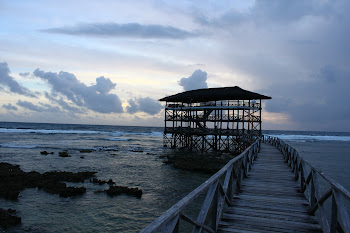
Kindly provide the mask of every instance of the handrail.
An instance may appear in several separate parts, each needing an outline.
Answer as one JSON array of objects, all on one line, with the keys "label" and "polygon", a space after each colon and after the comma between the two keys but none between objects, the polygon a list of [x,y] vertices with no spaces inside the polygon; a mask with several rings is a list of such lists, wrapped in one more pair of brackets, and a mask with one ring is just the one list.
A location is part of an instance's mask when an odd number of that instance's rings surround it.
[{"label": "handrail", "polygon": [[[221,169],[198,187],[183,198],[140,232],[141,233],[166,232],[179,232],[179,228],[182,220],[183,220],[193,225],[193,232],[216,232],[221,215],[225,204],[231,204],[233,196],[233,194],[239,190],[243,178],[247,176],[252,164],[256,158],[260,149],[260,137],[253,144],[236,157],[231,160]],[[182,212],[186,207],[202,194],[206,194],[202,207],[198,215],[196,221]]]},{"label": "handrail", "polygon": [[[304,194],[310,205],[310,214],[316,214],[324,232],[350,232],[350,220],[347,208],[350,204],[350,192],[319,170],[314,167],[301,156],[296,149],[289,145],[279,138],[263,135],[263,141],[272,145],[273,145],[281,151],[285,160],[289,165],[294,173],[295,180],[300,181],[300,191]],[[317,178],[322,178],[328,187],[321,186]],[[321,188],[327,190],[321,193]],[[343,201],[348,201],[347,206]]]}]

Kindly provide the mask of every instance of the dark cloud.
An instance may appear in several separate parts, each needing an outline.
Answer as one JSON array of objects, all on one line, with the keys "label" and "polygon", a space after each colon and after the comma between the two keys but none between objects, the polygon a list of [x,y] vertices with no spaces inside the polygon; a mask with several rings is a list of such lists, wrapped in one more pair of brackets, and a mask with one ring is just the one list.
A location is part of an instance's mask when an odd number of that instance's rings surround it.
[{"label": "dark cloud", "polygon": [[256,17],[255,19],[262,20],[277,21],[281,22],[296,21],[306,16],[315,16],[320,15],[325,13],[331,9],[332,5],[326,1],[312,0],[307,1],[301,0],[296,0],[292,1],[286,0],[258,0],[255,5],[250,14]]},{"label": "dark cloud", "polygon": [[271,96],[273,100],[267,100],[265,110],[275,113],[283,113],[293,124],[289,125],[301,130],[313,129],[330,131],[341,130],[350,131],[350,109],[344,103],[350,96],[348,88],[350,84],[350,69],[348,64],[350,59],[350,39],[349,41],[350,31],[345,29],[350,27],[350,2],[346,0],[328,1],[312,0],[308,1],[298,0],[294,1],[282,0],[258,0],[246,11],[239,12],[230,9],[220,15],[216,14],[212,17],[208,14],[198,13],[197,21],[209,31],[213,32],[218,39],[217,43],[223,48],[220,52],[222,59],[217,62],[227,67],[231,67],[234,73],[242,74],[240,82],[247,86],[247,88]]},{"label": "dark cloud", "polygon": [[129,102],[128,100],[129,106],[126,107],[126,111],[131,114],[133,114],[137,112],[144,112],[150,115],[154,115],[160,112],[162,108],[162,106],[159,102],[159,101],[147,97],[145,98],[138,98],[134,100],[130,99]]},{"label": "dark cloud", "polygon": [[252,22],[258,25],[270,26],[272,24],[284,24],[299,21],[309,17],[332,17],[332,11],[336,10],[338,4],[333,1],[327,1],[311,0],[307,1],[301,0],[296,0],[292,1],[286,0],[256,0],[254,5],[247,11],[238,11],[234,9],[229,9],[218,17],[211,18],[206,14],[200,11],[196,12],[195,16],[195,20],[202,25],[220,27],[235,27],[239,24],[243,23]]},{"label": "dark cloud", "polygon": [[23,108],[33,111],[38,112],[44,112],[45,110],[46,109],[40,106],[36,105],[33,104],[33,103],[26,101],[18,100],[17,105],[22,107]]},{"label": "dark cloud", "polygon": [[[37,68],[33,73],[35,76],[47,81],[52,87],[53,92],[58,93],[62,95],[68,100],[80,107],[85,107],[93,111],[103,113],[119,113],[124,112],[119,97],[115,94],[108,93],[116,86],[109,78],[102,77],[96,78],[96,84],[91,86],[87,86],[79,81],[73,74],[66,72],[62,71],[58,73],[50,72],[45,72]],[[67,110],[72,107],[62,99],[56,101]]]},{"label": "dark cloud", "polygon": [[8,104],[3,104],[2,107],[8,110],[10,110],[17,111],[18,109],[18,108],[10,103]]},{"label": "dark cloud", "polygon": [[126,107],[126,111],[131,114],[133,114],[139,111],[139,107],[135,100],[130,99],[128,102],[129,106]]},{"label": "dark cloud", "polygon": [[18,74],[22,77],[27,77],[31,74],[28,72],[24,72],[26,73],[20,73]]},{"label": "dark cloud", "polygon": [[57,113],[61,112],[61,109],[59,107],[50,105],[49,104],[39,103],[39,105],[34,104],[28,101],[17,100],[17,105],[21,107],[32,111],[39,112],[50,112]]},{"label": "dark cloud", "polygon": [[321,68],[319,73],[316,77],[320,78],[321,80],[325,80],[327,82],[331,83],[336,82],[337,77],[339,77],[339,73],[338,75],[337,72],[336,68],[331,65],[327,65]]},{"label": "dark cloud", "polygon": [[67,111],[71,114],[79,114],[84,113],[83,109],[78,107],[72,106],[72,104],[70,103],[62,97],[58,95],[55,93],[50,94],[47,92],[45,92],[44,95],[47,99],[58,104],[61,108]]},{"label": "dark cloud", "polygon": [[178,82],[180,86],[182,86],[185,92],[186,91],[191,90],[204,88],[208,88],[207,81],[206,83],[207,77],[207,73],[199,69],[195,71],[194,71],[192,75],[187,78],[183,78]]},{"label": "dark cloud", "polygon": [[26,96],[31,97],[36,97],[36,95],[26,88],[20,85],[13,77],[8,74],[10,74],[10,70],[7,63],[5,62],[1,63],[0,64],[0,85],[1,85],[9,89],[10,92]]},{"label": "dark cloud", "polygon": [[89,24],[81,24],[74,26],[68,27],[52,28],[43,30],[41,31],[52,33],[57,33],[71,35],[99,36],[114,37],[121,37],[144,38],[149,38],[172,39],[183,39],[196,36],[198,34],[191,32],[170,26],[156,25],[144,25],[136,23],[121,24],[113,23],[91,23]]},{"label": "dark cloud", "polygon": [[310,129],[338,131],[350,131],[350,127],[343,123],[350,119],[350,108],[347,107],[347,101],[350,96],[349,91],[350,81],[348,77],[350,76],[350,71],[334,66],[326,65],[319,69],[315,74],[311,75],[312,79],[301,82],[290,83],[289,85],[272,85],[267,92],[268,95],[272,96],[272,100],[266,101],[266,110],[270,112],[284,113],[290,116],[291,120],[298,124],[298,129],[306,130]]}]

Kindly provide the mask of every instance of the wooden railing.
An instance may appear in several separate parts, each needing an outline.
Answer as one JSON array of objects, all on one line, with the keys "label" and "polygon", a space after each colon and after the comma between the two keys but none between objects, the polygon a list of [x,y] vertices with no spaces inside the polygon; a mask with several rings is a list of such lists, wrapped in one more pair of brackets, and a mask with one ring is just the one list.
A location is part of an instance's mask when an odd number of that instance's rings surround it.
[{"label": "wooden railing", "polygon": [[[252,164],[257,156],[260,149],[260,138],[238,156],[228,162],[224,167],[202,184],[169,209],[157,219],[140,232],[142,233],[165,232],[179,232],[182,221],[186,222],[193,226],[193,233],[208,232],[212,233],[216,232],[218,225],[220,219],[225,205],[231,205],[233,194],[239,190],[243,178],[247,176]],[[199,211],[196,220],[185,214],[185,209],[192,203],[202,195],[205,195],[201,210]]]},{"label": "wooden railing", "polygon": [[263,140],[264,142],[269,143],[277,147],[282,153],[285,160],[289,165],[294,173],[295,180],[300,181],[300,192],[303,192],[310,205],[310,213],[316,215],[323,230],[323,232],[350,232],[350,220],[347,208],[350,206],[350,192],[339,184],[317,169],[313,167],[310,163],[300,156],[296,149],[286,143],[281,139],[264,135]]}]

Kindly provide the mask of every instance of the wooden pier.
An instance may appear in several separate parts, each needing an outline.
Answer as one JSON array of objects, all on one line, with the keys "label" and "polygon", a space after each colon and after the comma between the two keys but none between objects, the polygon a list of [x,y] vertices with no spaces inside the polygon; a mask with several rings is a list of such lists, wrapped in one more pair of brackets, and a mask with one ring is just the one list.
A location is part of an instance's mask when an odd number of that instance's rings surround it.
[{"label": "wooden pier", "polygon": [[281,152],[275,147],[263,143],[258,157],[249,175],[242,183],[239,193],[234,195],[232,205],[225,209],[224,213],[219,223],[218,232],[322,232],[321,228],[316,218],[308,213],[308,203],[303,194],[298,191],[298,184],[294,179],[294,175],[290,170],[287,163],[284,162]]},{"label": "wooden pier", "polygon": [[[265,136],[255,141],[249,148],[233,159],[219,171],[173,206],[157,219],[145,228],[141,233],[160,232],[208,232],[212,233],[219,232],[240,232],[244,233],[261,232],[350,232],[350,220],[347,208],[350,206],[350,192],[320,171],[315,168],[301,157],[295,149],[280,139]],[[186,208],[203,195],[202,207],[196,216],[187,215]],[[191,229],[181,227],[185,223],[190,224]]]}]

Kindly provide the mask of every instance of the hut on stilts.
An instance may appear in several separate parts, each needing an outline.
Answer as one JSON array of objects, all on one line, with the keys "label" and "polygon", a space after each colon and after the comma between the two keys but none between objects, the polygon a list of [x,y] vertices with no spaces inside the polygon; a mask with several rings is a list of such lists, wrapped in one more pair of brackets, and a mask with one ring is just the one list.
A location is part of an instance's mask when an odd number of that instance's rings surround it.
[{"label": "hut on stilts", "polygon": [[188,91],[165,97],[159,100],[166,102],[165,111],[164,146],[175,148],[184,148],[193,151],[199,151],[203,152],[214,151],[228,152],[238,154],[250,145],[254,137],[261,135],[261,129],[262,123],[261,119],[262,99],[271,99],[271,97],[252,92],[242,89],[237,86],[232,87],[214,88],[199,89]]}]

